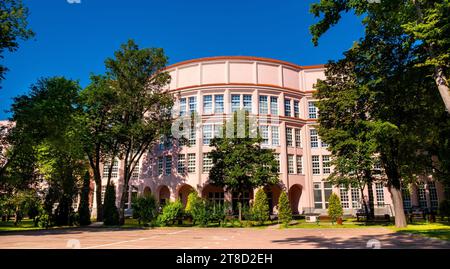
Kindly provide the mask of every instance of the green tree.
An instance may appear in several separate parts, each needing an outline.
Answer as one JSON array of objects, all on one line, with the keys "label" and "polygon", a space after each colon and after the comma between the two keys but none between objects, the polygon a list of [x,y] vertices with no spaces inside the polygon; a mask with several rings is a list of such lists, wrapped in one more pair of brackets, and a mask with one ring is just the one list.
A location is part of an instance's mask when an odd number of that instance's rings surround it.
[{"label": "green tree", "polygon": [[137,198],[132,204],[133,214],[138,220],[138,221],[140,225],[142,221],[145,224],[152,221],[157,215],[157,205],[156,200],[153,195],[149,194],[151,195],[144,195]]},{"label": "green tree", "polygon": [[[153,48],[140,49],[134,40],[130,40],[121,46],[120,50],[116,51],[113,58],[106,59],[105,64],[107,70],[106,75],[118,101],[112,108],[111,113],[117,121],[111,137],[117,144],[119,150],[118,157],[124,162],[123,175],[123,185],[128,186],[133,171],[143,154],[148,151],[150,145],[165,134],[170,132],[172,120],[171,109],[173,105],[173,96],[165,90],[170,80],[170,75],[163,70],[167,63],[167,59],[162,48]],[[127,190],[124,187],[120,196],[119,207],[120,223],[124,224],[124,214],[125,204],[128,198],[126,194]]]},{"label": "green tree", "polygon": [[286,192],[282,191],[279,198],[278,205],[278,219],[282,222],[285,227],[287,227],[292,219],[292,212],[289,200],[287,195]]},{"label": "green tree", "polygon": [[[257,131],[254,123],[246,113],[240,111],[234,113],[232,120],[226,123],[224,128],[222,137],[217,137],[212,140],[211,145],[213,149],[210,154],[213,164],[209,174],[209,179],[211,183],[225,188],[230,191],[238,193],[238,199],[242,206],[243,200],[243,193],[252,189],[270,184],[276,184],[279,182],[278,173],[278,163],[274,156],[273,150],[261,147],[262,138]],[[241,207],[239,205],[239,220],[242,220]],[[241,118],[241,122],[237,121]]]},{"label": "green tree", "polygon": [[90,176],[89,171],[86,171],[85,175],[83,177],[83,185],[81,190],[79,207],[78,208],[79,218],[79,222],[81,226],[87,225],[91,224],[91,213],[89,208],[89,204],[90,182]]},{"label": "green tree", "polygon": [[269,219],[269,206],[267,196],[263,189],[261,188],[256,192],[254,204],[252,206],[251,211],[252,209],[253,220],[257,222],[257,224],[262,225],[263,223]]},{"label": "green tree", "polygon": [[337,219],[343,216],[343,210],[340,199],[337,194],[333,193],[332,193],[329,198],[328,212],[328,216],[331,217],[333,223],[337,221]]},{"label": "green tree", "polygon": [[104,213],[103,219],[105,225],[119,225],[119,214],[118,209],[116,205],[116,189],[114,183],[112,183],[106,187],[105,194],[105,201],[103,213]]},{"label": "green tree", "polygon": [[190,214],[192,209],[198,201],[200,198],[197,191],[193,190],[195,191],[190,192],[188,196],[185,209],[185,213]]},{"label": "green tree", "polygon": [[[12,52],[17,50],[19,46],[19,39],[26,40],[33,37],[34,35],[33,31],[28,28],[27,18],[29,14],[28,10],[23,4],[21,0],[2,0],[0,3],[0,59],[3,59],[5,50]],[[4,76],[8,68],[3,65],[0,65],[0,81],[4,79]]]},{"label": "green tree", "polygon": [[165,205],[163,209],[161,214],[158,216],[158,220],[161,225],[165,226],[171,224],[173,225],[176,221],[182,217],[183,213],[183,205],[180,200],[176,200],[175,202],[170,202]]}]

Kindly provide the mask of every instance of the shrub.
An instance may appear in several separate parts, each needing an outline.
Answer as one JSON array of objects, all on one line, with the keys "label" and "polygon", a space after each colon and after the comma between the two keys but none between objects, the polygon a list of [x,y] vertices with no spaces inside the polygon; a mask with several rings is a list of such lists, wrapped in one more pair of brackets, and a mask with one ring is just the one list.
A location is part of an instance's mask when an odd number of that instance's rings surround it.
[{"label": "shrub", "polygon": [[262,188],[257,191],[257,192],[255,196],[255,201],[251,211],[252,211],[253,219],[256,223],[260,225],[262,224],[269,219],[269,206],[267,196],[263,189]]},{"label": "shrub", "polygon": [[197,223],[203,226],[207,225],[209,221],[209,212],[206,201],[205,200],[198,197],[196,199],[192,199],[190,207],[190,213],[192,217],[194,225],[196,223]]},{"label": "shrub", "polygon": [[210,221],[217,221],[219,224],[220,225],[225,221],[227,210],[227,205],[218,203],[209,203],[208,205],[208,209]]},{"label": "shrub", "polygon": [[292,212],[288,197],[286,193],[287,192],[282,191],[279,198],[278,205],[278,219],[282,222],[285,227],[287,227],[289,223],[292,219]]},{"label": "shrub", "polygon": [[446,216],[449,221],[450,221],[450,201],[448,200],[444,200],[440,203],[439,208],[439,213],[442,218],[444,218]]},{"label": "shrub", "polygon": [[86,172],[83,178],[83,186],[81,191],[79,208],[78,209],[79,225],[83,226],[91,224],[90,215],[89,202],[90,182],[90,177],[89,172]]},{"label": "shrub", "polygon": [[136,199],[132,204],[133,214],[133,218],[137,218],[140,225],[142,221],[143,222],[146,223],[150,222],[155,218],[157,214],[156,201],[153,195],[144,195],[146,196],[141,196]]},{"label": "shrub", "polygon": [[182,217],[183,211],[183,204],[178,200],[174,202],[170,202],[164,206],[162,212],[158,217],[158,221],[161,225],[166,226],[164,225],[174,224],[176,220]]},{"label": "shrub", "polygon": [[39,227],[47,229],[50,225],[50,218],[48,214],[47,213],[43,213],[37,217],[38,221],[37,222],[39,226]]},{"label": "shrub", "polygon": [[116,194],[115,187],[113,183],[111,183],[106,189],[105,193],[104,208],[104,224],[107,225],[119,225],[119,214],[118,210],[116,206]]},{"label": "shrub", "polygon": [[185,213],[191,215],[191,211],[193,206],[200,198],[198,195],[197,191],[192,191],[188,196],[186,205],[185,209]]},{"label": "shrub", "polygon": [[339,218],[343,216],[343,210],[340,199],[335,193],[332,193],[329,198],[328,215],[331,219],[333,224]]}]

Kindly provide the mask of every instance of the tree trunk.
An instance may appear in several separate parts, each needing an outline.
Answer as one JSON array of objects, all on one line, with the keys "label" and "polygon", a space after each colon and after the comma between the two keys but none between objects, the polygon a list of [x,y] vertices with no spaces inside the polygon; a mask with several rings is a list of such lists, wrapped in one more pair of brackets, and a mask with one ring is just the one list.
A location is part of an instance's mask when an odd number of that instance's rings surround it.
[{"label": "tree trunk", "polygon": [[395,226],[398,228],[403,228],[407,226],[407,223],[403,207],[403,203],[401,189],[397,188],[393,186],[389,186],[389,190],[391,194],[391,198],[392,198],[395,215]]},{"label": "tree trunk", "polygon": [[102,188],[100,172],[96,169],[98,171],[94,171],[94,179],[96,186],[96,206],[97,204],[96,221],[98,222],[102,222],[103,220],[103,213],[102,194]]},{"label": "tree trunk", "polygon": [[121,196],[120,200],[119,209],[118,207],[119,215],[119,225],[124,225],[125,223],[125,218],[124,211],[126,200],[129,197],[126,197],[126,192],[127,186],[124,184],[122,188]]},{"label": "tree trunk", "polygon": [[373,220],[375,219],[374,204],[373,185],[372,187],[373,182],[371,178],[370,180],[367,181],[368,190],[368,194],[369,210],[370,213],[368,217]]},{"label": "tree trunk", "polygon": [[434,77],[440,94],[442,98],[447,112],[450,113],[450,89],[448,86],[446,78],[444,74],[443,69],[442,67],[435,67],[435,72]]}]

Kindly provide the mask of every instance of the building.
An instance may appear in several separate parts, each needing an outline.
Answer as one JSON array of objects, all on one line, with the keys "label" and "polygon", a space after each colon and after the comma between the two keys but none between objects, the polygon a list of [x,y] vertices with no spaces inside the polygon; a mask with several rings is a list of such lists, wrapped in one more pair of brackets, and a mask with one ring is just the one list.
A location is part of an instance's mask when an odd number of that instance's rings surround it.
[{"label": "building", "polygon": [[[358,188],[345,189],[322,181],[331,173],[330,154],[325,143],[321,141],[316,131],[318,112],[312,95],[316,81],[324,78],[324,65],[302,66],[273,59],[250,57],[233,56],[195,59],[171,65],[167,69],[172,78],[168,91],[174,94],[176,100],[175,105],[181,115],[196,111],[199,116],[201,127],[189,133],[188,146],[162,142],[143,157],[130,182],[128,207],[130,207],[132,198],[142,193],[153,193],[157,200],[161,203],[171,200],[179,199],[185,203],[189,192],[194,189],[205,198],[220,202],[225,200],[234,201],[236,196],[208,183],[208,172],[212,164],[207,154],[210,150],[209,141],[220,129],[224,118],[229,118],[233,111],[244,109],[257,118],[264,145],[275,149],[280,165],[280,185],[266,187],[271,209],[276,205],[281,191],[287,191],[294,213],[314,212],[326,213],[328,198],[332,192],[339,194],[346,213],[353,213],[360,208],[363,197],[367,197],[367,193],[362,194]],[[444,197],[444,192],[441,184],[425,178],[422,184],[411,186],[410,191],[404,191],[405,207],[418,206],[435,208]],[[389,206],[392,202],[386,186],[380,181],[373,184],[375,204],[379,212],[394,214]],[[112,180],[121,188],[120,181],[122,170],[121,160],[117,160],[112,172],[113,176]],[[247,200],[253,199],[253,190],[245,194]],[[104,169],[105,175],[109,171]]]}]

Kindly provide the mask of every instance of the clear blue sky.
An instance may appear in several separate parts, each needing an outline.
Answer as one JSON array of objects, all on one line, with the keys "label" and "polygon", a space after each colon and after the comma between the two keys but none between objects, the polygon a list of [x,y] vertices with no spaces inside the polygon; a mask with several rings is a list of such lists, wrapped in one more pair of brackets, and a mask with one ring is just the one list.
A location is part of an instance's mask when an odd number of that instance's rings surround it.
[{"label": "clear blue sky", "polygon": [[338,59],[363,33],[363,28],[359,19],[351,14],[345,16],[340,24],[327,33],[321,40],[317,48],[312,45],[308,27],[316,21],[309,12],[310,3],[320,0],[188,0],[108,0],[81,0],[81,4],[69,4],[72,0],[24,0],[30,11],[29,24],[36,34],[35,38],[21,43],[18,51],[11,54],[7,52],[4,62],[10,70],[7,74],[0,90],[0,119],[6,119],[13,97],[28,92],[29,86],[41,77],[62,76],[80,81],[81,86],[85,87],[89,82],[89,73],[104,73],[104,59],[111,56],[120,45],[131,37],[142,47],[163,47],[171,63],[201,57],[231,55],[240,55],[266,57],[288,61],[301,65],[324,64],[330,59]]}]

